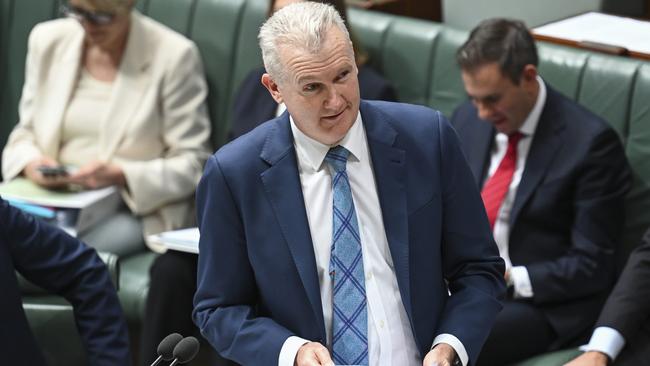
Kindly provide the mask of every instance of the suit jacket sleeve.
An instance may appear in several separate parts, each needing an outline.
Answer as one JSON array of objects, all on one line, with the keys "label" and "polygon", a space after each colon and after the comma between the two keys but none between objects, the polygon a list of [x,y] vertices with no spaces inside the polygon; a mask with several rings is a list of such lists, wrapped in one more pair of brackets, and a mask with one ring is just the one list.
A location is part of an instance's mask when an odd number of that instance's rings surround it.
[{"label": "suit jacket sleeve", "polygon": [[[249,262],[242,222],[225,177],[217,159],[213,155],[207,162],[205,172],[197,190],[197,206],[199,225],[201,232],[199,247],[200,251],[198,266],[197,291],[195,295],[193,317],[202,334],[222,356],[244,365],[262,365],[277,362],[280,351],[284,342],[292,333],[268,317],[261,317],[257,315],[258,292],[254,273]],[[235,277],[224,278],[223,274],[236,273]]]},{"label": "suit jacket sleeve", "polygon": [[642,245],[632,252],[624,269],[613,291],[610,295],[601,313],[597,326],[607,326],[618,330],[628,342],[633,339],[636,333],[650,316],[650,230],[644,236]]},{"label": "suit jacket sleeve", "polygon": [[125,195],[126,202],[133,212],[141,214],[149,213],[167,203],[186,198],[191,195],[202,173],[203,165],[209,153],[210,126],[205,103],[207,88],[197,48],[193,45],[174,57],[166,71],[160,98],[160,105],[162,117],[162,138],[167,146],[164,155],[156,159],[126,161],[121,163],[127,181],[128,189]]},{"label": "suit jacket sleeve", "polygon": [[25,73],[25,80],[19,105],[19,112],[20,120],[10,135],[3,151],[2,160],[2,175],[5,180],[9,180],[19,175],[28,163],[42,156],[42,152],[36,142],[33,129],[34,97],[37,87],[38,75],[40,62],[39,36],[41,28],[37,25],[30,34],[28,42],[28,49],[26,58]]},{"label": "suit jacket sleeve", "polygon": [[630,170],[620,140],[613,130],[608,128],[600,131],[591,140],[586,156],[573,173],[576,178],[572,195],[566,199],[572,199],[573,221],[571,228],[571,242],[566,245],[566,251],[555,259],[533,263],[526,265],[531,281],[534,293],[534,301],[540,303],[564,301],[590,295],[607,290],[613,281],[614,273],[614,254],[622,233],[624,221],[624,198],[630,186]]},{"label": "suit jacket sleeve", "polygon": [[442,170],[441,175],[443,191],[443,219],[442,236],[443,272],[451,294],[440,317],[441,321],[436,334],[448,333],[457,337],[463,344],[469,356],[470,364],[474,364],[502,306],[500,302],[505,295],[504,263],[493,240],[479,193],[460,147],[460,141],[447,122],[441,124],[440,138]]},{"label": "suit jacket sleeve", "polygon": [[5,201],[0,201],[0,235],[9,239],[10,251],[16,270],[29,280],[50,292],[63,296],[72,304],[78,330],[81,336],[88,355],[90,365],[131,365],[131,360],[126,323],[117,296],[106,267],[94,250],[68,235],[59,229],[41,222],[8,205]]}]

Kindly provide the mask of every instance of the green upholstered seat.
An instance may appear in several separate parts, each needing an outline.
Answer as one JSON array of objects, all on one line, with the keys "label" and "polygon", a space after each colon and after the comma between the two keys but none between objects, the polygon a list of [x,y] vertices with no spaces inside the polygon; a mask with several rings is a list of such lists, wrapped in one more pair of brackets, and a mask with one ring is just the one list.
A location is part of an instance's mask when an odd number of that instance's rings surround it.
[{"label": "green upholstered seat", "polygon": [[383,73],[394,85],[401,101],[418,104],[426,104],[429,96],[429,84],[431,80],[434,51],[437,38],[443,27],[435,23],[401,17],[395,17],[385,36],[385,42],[382,49],[381,62]]},{"label": "green upholstered seat", "polygon": [[543,42],[538,42],[539,67],[539,71],[544,80],[557,90],[573,100],[577,99],[581,80],[585,66],[590,53],[579,49],[560,46]]},{"label": "green upholstered seat", "polygon": [[627,135],[629,112],[636,72],[640,65],[640,61],[614,56],[594,54],[590,56],[584,69],[577,100],[581,104],[606,120],[619,134],[625,140]]}]

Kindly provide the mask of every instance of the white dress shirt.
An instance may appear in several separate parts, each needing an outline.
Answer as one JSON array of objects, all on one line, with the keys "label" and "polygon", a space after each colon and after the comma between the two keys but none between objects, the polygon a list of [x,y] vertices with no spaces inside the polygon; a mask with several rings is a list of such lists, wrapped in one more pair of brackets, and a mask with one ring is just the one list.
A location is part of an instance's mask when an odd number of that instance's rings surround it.
[{"label": "white dress shirt", "polygon": [[[369,365],[393,366],[421,366],[423,356],[419,353],[400,294],[383,222],[366,135],[360,113],[356,120],[340,144],[351,152],[347,165],[347,169],[360,232],[366,288],[368,319],[368,341]],[[299,172],[316,261],[328,347],[331,352],[332,324],[332,284],[329,274],[329,266],[332,234],[333,208],[331,181],[333,174],[324,159],[330,147],[314,140],[302,133],[291,118],[291,126],[297,155]],[[283,345],[278,362],[279,366],[292,366],[299,348],[310,340],[294,336],[287,339]],[[444,343],[450,344],[456,351],[463,364],[467,364],[468,356],[462,343],[453,335],[441,334],[436,337],[433,344]]]},{"label": "white dress shirt", "polygon": [[[525,166],[527,157],[546,99],[546,88],[542,79],[538,76],[539,93],[533,108],[518,131],[523,134],[518,144],[516,165],[513,177],[507,193],[497,215],[493,230],[493,234],[501,256],[505,260],[506,268],[510,270],[509,285],[513,285],[515,298],[529,298],[533,296],[533,290],[527,269],[523,266],[512,266],[509,254],[510,215],[512,208]],[[485,182],[495,173],[507,150],[508,142],[508,136],[503,133],[497,133],[494,138],[495,139],[488,172]]]},{"label": "white dress shirt", "polygon": [[620,353],[626,342],[623,336],[616,329],[609,327],[597,327],[594,331],[588,344],[580,347],[581,350],[586,351],[597,351],[606,354],[613,362]]}]

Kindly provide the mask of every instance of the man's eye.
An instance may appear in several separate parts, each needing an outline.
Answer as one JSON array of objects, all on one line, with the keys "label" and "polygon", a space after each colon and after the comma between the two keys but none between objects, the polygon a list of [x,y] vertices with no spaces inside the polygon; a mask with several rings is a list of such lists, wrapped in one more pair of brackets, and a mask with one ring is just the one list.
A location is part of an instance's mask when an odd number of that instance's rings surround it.
[{"label": "man's eye", "polygon": [[314,84],[308,84],[303,87],[303,91],[308,92],[312,92],[318,90],[319,86],[320,85],[316,84],[312,83]]},{"label": "man's eye", "polygon": [[337,78],[337,81],[340,81],[345,79],[350,73],[350,71],[348,70],[341,72]]}]

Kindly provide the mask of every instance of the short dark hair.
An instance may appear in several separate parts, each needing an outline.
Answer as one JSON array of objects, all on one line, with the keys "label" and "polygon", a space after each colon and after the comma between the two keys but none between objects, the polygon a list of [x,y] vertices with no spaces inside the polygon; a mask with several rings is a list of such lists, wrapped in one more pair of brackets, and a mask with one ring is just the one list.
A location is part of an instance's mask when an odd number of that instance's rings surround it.
[{"label": "short dark hair", "polygon": [[505,76],[509,77],[514,84],[519,84],[525,66],[529,64],[538,66],[538,55],[534,39],[523,22],[515,20],[500,18],[483,20],[477,27],[472,30],[468,39],[458,50],[456,54],[457,63],[463,71],[471,71],[488,63],[496,62]]}]

